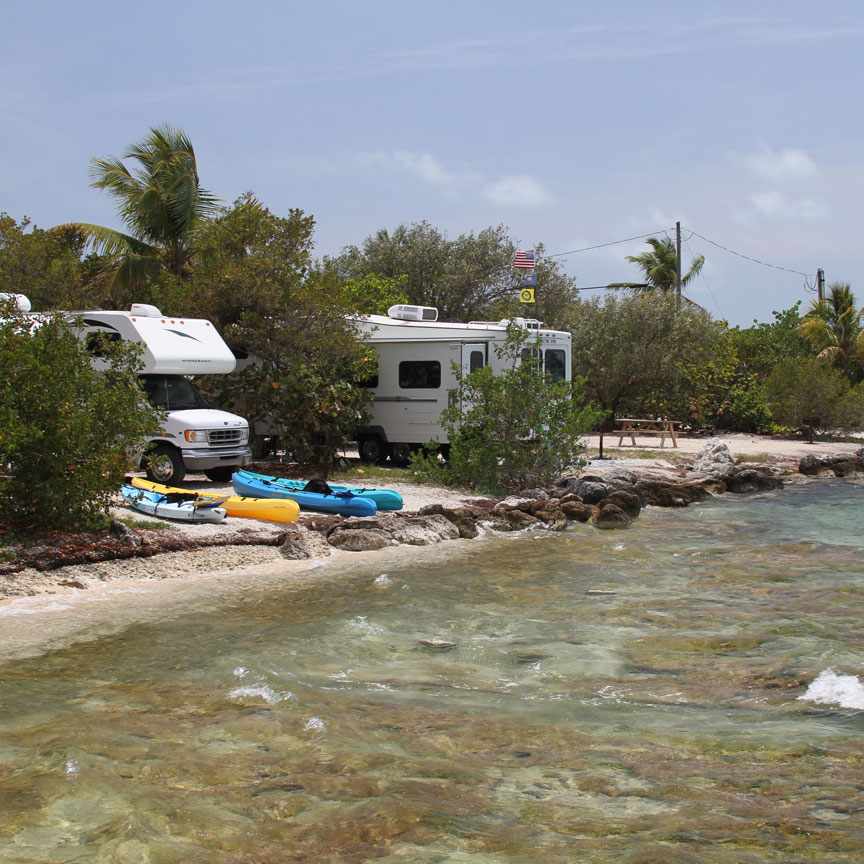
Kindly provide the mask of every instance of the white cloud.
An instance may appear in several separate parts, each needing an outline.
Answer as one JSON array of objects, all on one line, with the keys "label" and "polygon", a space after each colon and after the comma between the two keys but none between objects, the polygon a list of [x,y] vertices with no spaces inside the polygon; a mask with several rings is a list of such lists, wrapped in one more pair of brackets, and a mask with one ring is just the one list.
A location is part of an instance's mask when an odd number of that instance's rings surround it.
[{"label": "white cloud", "polygon": [[396,164],[431,185],[446,187],[453,185],[457,179],[456,175],[446,169],[440,161],[430,154],[426,153],[418,153],[407,151],[398,151],[393,154],[393,159]]},{"label": "white cloud", "polygon": [[529,175],[510,175],[501,177],[487,184],[483,190],[485,197],[494,203],[501,205],[511,205],[529,207],[536,207],[551,203],[552,197],[541,183]]},{"label": "white cloud", "polygon": [[766,149],[759,153],[747,157],[747,161],[752,172],[763,179],[775,182],[782,182],[809,178],[817,174],[818,170],[816,163],[808,153],[800,149],[788,148],[777,150]]},{"label": "white cloud", "polygon": [[756,193],[750,196],[750,203],[755,213],[769,219],[796,222],[812,223],[825,221],[828,217],[828,210],[825,205],[811,198],[791,198],[775,190]]}]

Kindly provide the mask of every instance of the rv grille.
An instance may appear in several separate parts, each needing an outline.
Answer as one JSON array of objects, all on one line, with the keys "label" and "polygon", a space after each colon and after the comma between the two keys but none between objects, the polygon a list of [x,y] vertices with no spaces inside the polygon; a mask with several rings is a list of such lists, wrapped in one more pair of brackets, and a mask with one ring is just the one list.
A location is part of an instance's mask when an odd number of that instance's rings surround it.
[{"label": "rv grille", "polygon": [[226,429],[212,430],[208,432],[208,440],[211,445],[222,446],[238,445],[243,442],[244,430],[237,428],[235,429]]}]

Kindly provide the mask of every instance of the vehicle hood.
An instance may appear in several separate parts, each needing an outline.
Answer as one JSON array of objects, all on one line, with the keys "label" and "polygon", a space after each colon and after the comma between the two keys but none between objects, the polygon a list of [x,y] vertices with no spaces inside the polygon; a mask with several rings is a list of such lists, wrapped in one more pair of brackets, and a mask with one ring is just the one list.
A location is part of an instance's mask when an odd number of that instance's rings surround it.
[{"label": "vehicle hood", "polygon": [[209,430],[227,428],[248,428],[247,420],[241,417],[222,410],[210,409],[187,409],[189,410],[174,411],[170,412],[170,418],[174,421],[178,422],[190,429]]}]

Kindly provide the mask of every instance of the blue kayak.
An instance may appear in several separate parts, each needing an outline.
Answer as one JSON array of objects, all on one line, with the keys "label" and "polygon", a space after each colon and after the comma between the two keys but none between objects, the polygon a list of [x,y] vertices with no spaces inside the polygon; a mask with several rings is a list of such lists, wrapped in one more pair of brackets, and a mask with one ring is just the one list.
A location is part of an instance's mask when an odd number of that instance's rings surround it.
[{"label": "blue kayak", "polygon": [[[356,497],[372,499],[378,510],[387,511],[394,511],[403,509],[403,500],[400,494],[393,490],[387,489],[334,484],[328,484],[334,493],[348,493]],[[306,481],[264,475],[242,469],[236,473],[248,480],[267,481],[271,484],[291,492],[302,492]]]},{"label": "blue kayak", "polygon": [[277,482],[277,478],[270,478],[264,475],[258,475],[251,472],[239,471],[232,476],[232,481],[235,492],[239,495],[248,497],[289,499],[295,501],[302,510],[309,510],[326,513],[333,513],[345,516],[373,516],[378,511],[375,502],[369,498],[364,498],[353,495],[349,492],[335,492],[328,494],[317,492],[292,490]]}]

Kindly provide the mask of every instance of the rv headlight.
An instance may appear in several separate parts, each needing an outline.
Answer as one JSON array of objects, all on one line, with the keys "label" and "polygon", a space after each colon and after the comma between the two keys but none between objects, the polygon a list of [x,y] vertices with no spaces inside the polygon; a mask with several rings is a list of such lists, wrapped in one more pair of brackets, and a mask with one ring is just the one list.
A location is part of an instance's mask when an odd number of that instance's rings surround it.
[{"label": "rv headlight", "polygon": [[184,437],[187,442],[201,442],[205,443],[208,441],[207,432],[203,430],[186,430],[184,433]]}]

